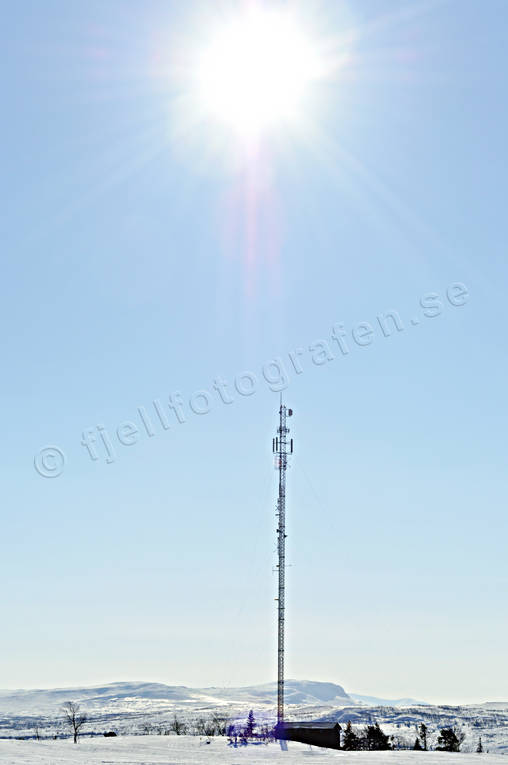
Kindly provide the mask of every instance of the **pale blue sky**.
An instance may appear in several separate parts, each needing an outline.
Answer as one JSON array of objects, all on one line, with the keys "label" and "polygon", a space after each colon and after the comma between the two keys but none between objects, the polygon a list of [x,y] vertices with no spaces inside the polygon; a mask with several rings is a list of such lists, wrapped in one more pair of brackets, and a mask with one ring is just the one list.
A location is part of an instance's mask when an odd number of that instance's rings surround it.
[{"label": "pale blue sky", "polygon": [[[316,16],[316,29],[335,42],[354,30],[349,65],[315,94],[312,131],[266,137],[255,178],[235,157],[228,138],[205,123],[183,133],[177,119],[180,95],[167,70],[166,55],[194,32],[198,38],[216,2],[27,1],[3,6],[1,87],[3,104],[2,139],[2,453],[3,476],[1,560],[5,624],[0,636],[0,687],[39,687],[139,679],[191,685],[242,685],[275,678],[275,474],[270,453],[279,397],[262,377],[262,365],[280,356],[290,381],[284,397],[295,411],[292,426],[296,452],[288,479],[288,676],[338,682],[348,690],[391,697],[409,695],[433,701],[507,700],[506,442],[506,214],[507,110],[505,94],[507,5],[503,0],[408,3],[378,0],[299,3]],[[60,478],[42,478],[34,469],[33,456],[45,445],[58,445],[68,460]],[[109,465],[99,443],[95,462],[81,444],[83,431],[101,424],[116,441],[116,460]],[[189,396],[201,388],[214,393],[212,412],[198,417],[189,409]],[[389,309],[398,311],[405,328],[384,338],[375,317]],[[318,339],[328,339],[335,358],[319,367],[311,362],[308,346]],[[255,395],[241,397],[232,380],[247,369],[259,376]],[[128,419],[141,430],[133,446],[120,446],[114,429]],[[425,319],[419,299],[431,291],[442,297],[441,315]],[[376,328],[371,345],[361,348],[350,336],[360,320]],[[445,291],[455,281],[466,285],[470,296],[464,306],[451,306]],[[187,422],[179,425],[166,400],[176,390],[182,394]],[[351,353],[344,356],[330,336],[335,323],[344,323]],[[224,405],[211,385],[218,374],[228,381],[235,402]],[[253,236],[247,232],[247,186],[258,200]],[[172,425],[166,432],[155,418],[152,400],[159,399]],[[136,410],[150,411],[155,435],[149,439]],[[305,347],[299,376],[287,354]]]}]

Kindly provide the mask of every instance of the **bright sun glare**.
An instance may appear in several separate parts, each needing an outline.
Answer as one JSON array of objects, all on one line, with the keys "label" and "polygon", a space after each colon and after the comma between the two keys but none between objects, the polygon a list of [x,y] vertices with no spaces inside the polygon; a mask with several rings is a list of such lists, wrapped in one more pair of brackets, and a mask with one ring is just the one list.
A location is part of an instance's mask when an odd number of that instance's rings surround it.
[{"label": "bright sun glare", "polygon": [[256,9],[252,9],[218,28],[209,43],[198,57],[197,78],[199,101],[209,117],[228,125],[243,136],[249,136],[297,119],[303,114],[305,98],[310,84],[321,75],[321,63],[316,49],[292,16],[285,12]]}]

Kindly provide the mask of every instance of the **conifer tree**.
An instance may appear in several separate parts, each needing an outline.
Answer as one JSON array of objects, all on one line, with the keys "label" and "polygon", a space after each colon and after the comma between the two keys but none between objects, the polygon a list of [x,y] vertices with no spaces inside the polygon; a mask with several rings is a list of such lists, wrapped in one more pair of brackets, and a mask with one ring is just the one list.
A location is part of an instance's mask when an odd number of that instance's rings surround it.
[{"label": "conifer tree", "polygon": [[373,725],[368,725],[364,730],[363,740],[364,748],[370,751],[390,750],[389,738],[381,729],[378,722]]},{"label": "conifer tree", "polygon": [[460,752],[460,747],[465,737],[464,733],[458,733],[452,728],[445,728],[440,731],[440,735],[438,737],[438,746],[436,747],[437,751],[456,752]]},{"label": "conifer tree", "polygon": [[427,737],[428,729],[426,725],[422,722],[420,725],[419,730],[419,737],[420,737],[424,752],[425,750],[426,752],[428,747],[427,744]]},{"label": "conifer tree", "polygon": [[256,726],[254,714],[252,708],[249,712],[247,720],[247,724],[244,731],[246,737],[252,737],[254,734],[254,730]]},{"label": "conifer tree", "polygon": [[354,751],[359,749],[359,738],[353,730],[350,721],[348,721],[344,734],[343,741],[343,749],[347,751]]}]

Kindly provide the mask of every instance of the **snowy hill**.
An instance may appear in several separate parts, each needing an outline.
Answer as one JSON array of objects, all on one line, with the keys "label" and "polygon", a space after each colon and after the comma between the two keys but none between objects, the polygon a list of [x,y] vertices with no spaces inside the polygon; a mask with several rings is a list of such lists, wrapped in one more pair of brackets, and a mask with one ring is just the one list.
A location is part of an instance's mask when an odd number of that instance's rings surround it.
[{"label": "snowy hill", "polygon": [[[272,704],[276,701],[277,689],[276,683],[240,688],[192,688],[184,686],[171,686],[160,683],[126,682],[118,682],[105,685],[81,688],[77,687],[38,690],[0,690],[0,713],[21,715],[38,714],[50,714],[58,710],[63,703],[71,699],[84,705],[89,709],[116,710],[167,709],[177,706],[239,704]],[[307,704],[318,705],[322,703],[337,705],[354,703],[341,686],[332,683],[288,680],[286,684],[286,699],[288,704],[303,705]]]},{"label": "snowy hill", "polygon": [[[309,681],[285,680],[285,698],[287,704],[305,705],[310,704],[314,705],[322,703],[339,705],[352,703],[352,699],[344,690],[342,686],[333,683]],[[277,684],[273,682],[262,685],[243,688],[223,689],[203,689],[209,692],[213,691],[228,701],[257,701],[262,700],[272,703],[276,702],[277,692]]]},{"label": "snowy hill", "polygon": [[373,696],[369,696],[351,693],[350,696],[353,700],[360,704],[370,706],[378,706],[401,707],[426,705],[428,702],[419,701],[412,698],[386,699]]},{"label": "snowy hill", "polygon": [[93,708],[138,698],[140,699],[169,700],[176,702],[186,701],[192,698],[187,689],[183,687],[173,687],[157,683],[125,683],[120,682],[102,686],[61,688],[38,690],[0,690],[0,713],[34,714],[49,713],[60,707],[62,703],[70,699],[77,701]]},{"label": "snowy hill", "polygon": [[[107,730],[115,730],[119,735],[170,732],[174,716],[194,731],[199,720],[210,720],[217,714],[227,721],[244,719],[249,709],[254,709],[256,718],[270,724],[275,721],[276,683],[242,687],[214,687],[196,688],[144,682],[117,682],[98,686],[31,690],[0,690],[0,739],[21,737],[33,738],[37,729],[44,740],[69,735],[62,720],[61,705],[70,700],[78,702],[88,715],[85,736],[96,736]],[[412,747],[421,721],[428,725],[430,746],[435,747],[439,730],[444,727],[459,727],[465,735],[464,752],[474,752],[481,735],[485,751],[508,753],[508,706],[498,701],[476,706],[438,706],[413,702],[409,699],[392,700],[348,693],[339,684],[289,679],[286,683],[286,719],[337,721],[343,726],[349,721],[358,728],[377,720],[399,750]]]}]

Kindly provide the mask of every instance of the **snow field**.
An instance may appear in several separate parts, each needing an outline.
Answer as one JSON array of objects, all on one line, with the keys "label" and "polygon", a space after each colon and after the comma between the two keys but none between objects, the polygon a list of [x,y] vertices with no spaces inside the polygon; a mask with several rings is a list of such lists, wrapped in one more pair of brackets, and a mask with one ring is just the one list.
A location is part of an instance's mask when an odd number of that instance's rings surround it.
[{"label": "snow field", "polygon": [[192,736],[121,736],[116,738],[84,738],[76,746],[69,740],[31,741],[0,740],[0,762],[4,765],[122,765],[259,765],[270,762],[276,765],[313,762],[334,763],[342,765],[507,765],[508,761],[504,755],[465,753],[452,754],[435,752],[390,751],[380,752],[348,752],[329,750],[288,741],[288,751],[283,751],[278,743],[253,745],[235,748],[229,747],[225,738],[212,738],[208,745],[205,739]]}]

